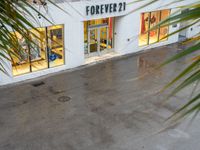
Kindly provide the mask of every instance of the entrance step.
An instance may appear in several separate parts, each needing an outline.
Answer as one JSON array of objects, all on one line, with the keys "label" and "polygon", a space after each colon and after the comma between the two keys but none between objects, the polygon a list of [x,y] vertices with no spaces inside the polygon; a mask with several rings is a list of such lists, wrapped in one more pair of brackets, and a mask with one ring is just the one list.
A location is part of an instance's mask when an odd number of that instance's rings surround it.
[{"label": "entrance step", "polygon": [[90,57],[85,59],[85,64],[88,64],[100,62],[114,57],[120,56],[120,54],[116,52],[109,52],[111,53],[102,54],[104,55]]}]

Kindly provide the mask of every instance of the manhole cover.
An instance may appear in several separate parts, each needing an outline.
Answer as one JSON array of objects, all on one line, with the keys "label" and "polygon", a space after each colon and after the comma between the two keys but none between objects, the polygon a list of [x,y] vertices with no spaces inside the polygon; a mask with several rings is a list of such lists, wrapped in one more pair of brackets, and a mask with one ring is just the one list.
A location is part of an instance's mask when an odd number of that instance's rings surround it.
[{"label": "manhole cover", "polygon": [[58,101],[63,103],[66,102],[70,101],[71,99],[71,97],[67,96],[62,96],[58,98]]}]

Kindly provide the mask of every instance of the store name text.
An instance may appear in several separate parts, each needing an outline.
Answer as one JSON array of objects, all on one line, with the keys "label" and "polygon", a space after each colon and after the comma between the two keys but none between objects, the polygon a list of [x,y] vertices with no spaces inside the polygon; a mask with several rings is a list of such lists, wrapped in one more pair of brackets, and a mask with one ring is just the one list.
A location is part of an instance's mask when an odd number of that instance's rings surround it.
[{"label": "store name text", "polygon": [[126,10],[126,2],[119,2],[121,3],[116,3],[104,4],[98,5],[86,6],[86,13],[87,17],[89,15],[94,15],[105,14],[118,12],[122,12]]}]

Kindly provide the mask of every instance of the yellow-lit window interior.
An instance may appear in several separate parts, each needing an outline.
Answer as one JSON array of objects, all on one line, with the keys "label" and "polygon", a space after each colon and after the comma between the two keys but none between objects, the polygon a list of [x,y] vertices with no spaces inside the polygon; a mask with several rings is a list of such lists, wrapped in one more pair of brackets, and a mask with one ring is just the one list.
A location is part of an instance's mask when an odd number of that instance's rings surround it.
[{"label": "yellow-lit window interior", "polygon": [[[153,12],[150,14],[151,18],[149,24],[150,22],[150,29],[157,25],[159,23],[160,19],[160,11],[155,11],[157,12]],[[151,30],[149,33],[149,44],[152,44],[158,42],[158,39],[159,29],[154,29],[156,30]]]},{"label": "yellow-lit window interior", "polygon": [[12,57],[13,63],[12,61],[13,70],[13,74],[14,76],[22,74],[28,73],[30,72],[30,68],[29,53],[28,45],[27,45],[25,40],[22,35],[17,32],[13,33],[14,36],[15,34],[16,38],[17,36],[18,42],[21,46],[22,50],[17,51],[15,56],[14,54]]},{"label": "yellow-lit window interior", "polygon": [[[170,26],[163,26],[165,27],[161,27],[160,30],[159,40],[167,40],[167,38],[164,38],[168,35],[169,27]],[[161,13],[161,20],[163,20],[167,18],[170,14],[170,10],[162,10]]]},{"label": "yellow-lit window interior", "polygon": [[48,37],[49,41],[48,39],[49,55],[49,59],[50,67],[52,67],[59,66],[64,64],[64,36],[63,25],[56,25],[58,26],[54,26],[48,27]]},{"label": "yellow-lit window interior", "polygon": [[46,49],[46,41],[45,28],[38,28],[39,32],[35,30],[31,30],[31,31],[35,36],[32,35],[32,39],[34,43],[33,45],[32,43],[31,49],[30,47],[31,63],[31,69],[33,72],[36,71],[48,68],[48,61]]},{"label": "yellow-lit window interior", "polygon": [[167,38],[163,39],[162,38],[166,36],[168,33],[169,27],[167,26],[159,28],[158,28],[154,30],[149,31],[149,30],[161,21],[166,18],[170,15],[170,10],[162,10],[160,11],[156,11],[152,12],[142,13],[140,19],[140,29],[139,42],[139,46],[141,46],[155,43],[160,41],[160,39],[165,40],[167,40]]},{"label": "yellow-lit window interior", "polygon": [[147,32],[149,28],[149,19],[150,13],[142,13],[141,16],[140,21],[141,19],[141,25],[140,28],[141,26],[140,30],[139,41],[139,46],[146,45],[148,44],[148,32]]},{"label": "yellow-lit window interior", "polygon": [[46,69],[52,67],[59,66],[64,64],[64,48],[63,25],[59,25],[57,26],[53,26],[45,28],[41,28],[33,29],[30,30],[30,35],[32,40],[32,44],[28,46],[27,42],[25,40],[20,34],[16,32],[14,33],[18,39],[18,43],[22,46],[22,50],[16,52],[17,56],[13,56],[13,61],[12,65],[13,75],[15,76],[24,74],[41,70]]},{"label": "yellow-lit window interior", "polygon": [[[99,35],[100,41],[100,50],[103,50],[107,48],[107,49],[111,49],[113,46],[113,25],[114,19],[112,18],[105,18],[103,19],[92,20],[86,21],[84,23],[84,45],[85,53],[89,52],[88,51],[88,44],[91,46],[90,50],[92,51],[96,51],[97,47],[96,41],[97,41]],[[100,27],[98,33],[98,29],[91,30],[90,35],[90,43],[88,43],[88,29],[89,28],[96,25],[98,25]],[[107,27],[101,27],[101,25],[107,25]],[[100,33],[100,35],[97,34]],[[93,45],[92,43],[93,42]]]}]

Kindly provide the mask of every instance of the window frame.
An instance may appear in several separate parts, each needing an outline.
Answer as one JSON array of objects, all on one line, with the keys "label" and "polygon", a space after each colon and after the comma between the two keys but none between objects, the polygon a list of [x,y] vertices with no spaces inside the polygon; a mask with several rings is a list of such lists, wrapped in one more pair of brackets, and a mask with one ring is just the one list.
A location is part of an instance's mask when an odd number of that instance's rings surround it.
[{"label": "window frame", "polygon": [[[33,66],[32,64],[30,47],[28,44],[28,55],[29,55],[27,63],[29,66],[29,72],[23,73],[21,73],[14,75],[13,70],[15,67],[13,64],[11,64],[12,68],[12,76],[15,77],[16,77],[32,73],[41,71],[53,68],[59,67],[65,65],[66,61],[65,60],[66,56],[65,55],[65,25],[63,24],[58,24],[49,26],[41,27],[37,27],[40,28],[44,28],[45,36],[45,50],[47,62],[47,68],[40,69],[38,70],[34,70],[33,72]],[[48,45],[49,40],[48,39],[49,28],[55,26],[62,26],[62,31],[63,37],[61,38],[63,38],[62,42],[63,48],[63,64],[55,66],[50,67],[49,55],[50,49]],[[33,29],[28,29],[31,30]]]},{"label": "window frame", "polygon": [[[145,46],[149,45],[154,44],[168,40],[168,37],[162,40],[160,40],[160,31],[162,27],[160,27],[156,30],[158,30],[157,38],[156,42],[150,43],[150,31],[148,31],[147,36],[147,42],[144,44],[140,45],[140,40],[137,41],[139,41],[138,43],[139,47]],[[140,13],[140,17],[142,14],[148,14],[148,19],[149,17],[148,22],[148,30],[149,30],[151,25],[150,23],[150,19],[153,12],[159,12],[159,21],[158,23],[161,21],[162,11],[167,10],[169,11],[169,15],[168,15],[169,17],[171,13],[171,9],[162,9],[164,10],[160,10],[148,12],[144,12]],[[138,40],[139,39],[141,35],[141,30],[142,24],[140,23],[140,31]],[[168,30],[168,33],[166,34],[169,34],[169,26],[167,26]],[[141,22],[141,16],[140,18],[140,22]]]}]

